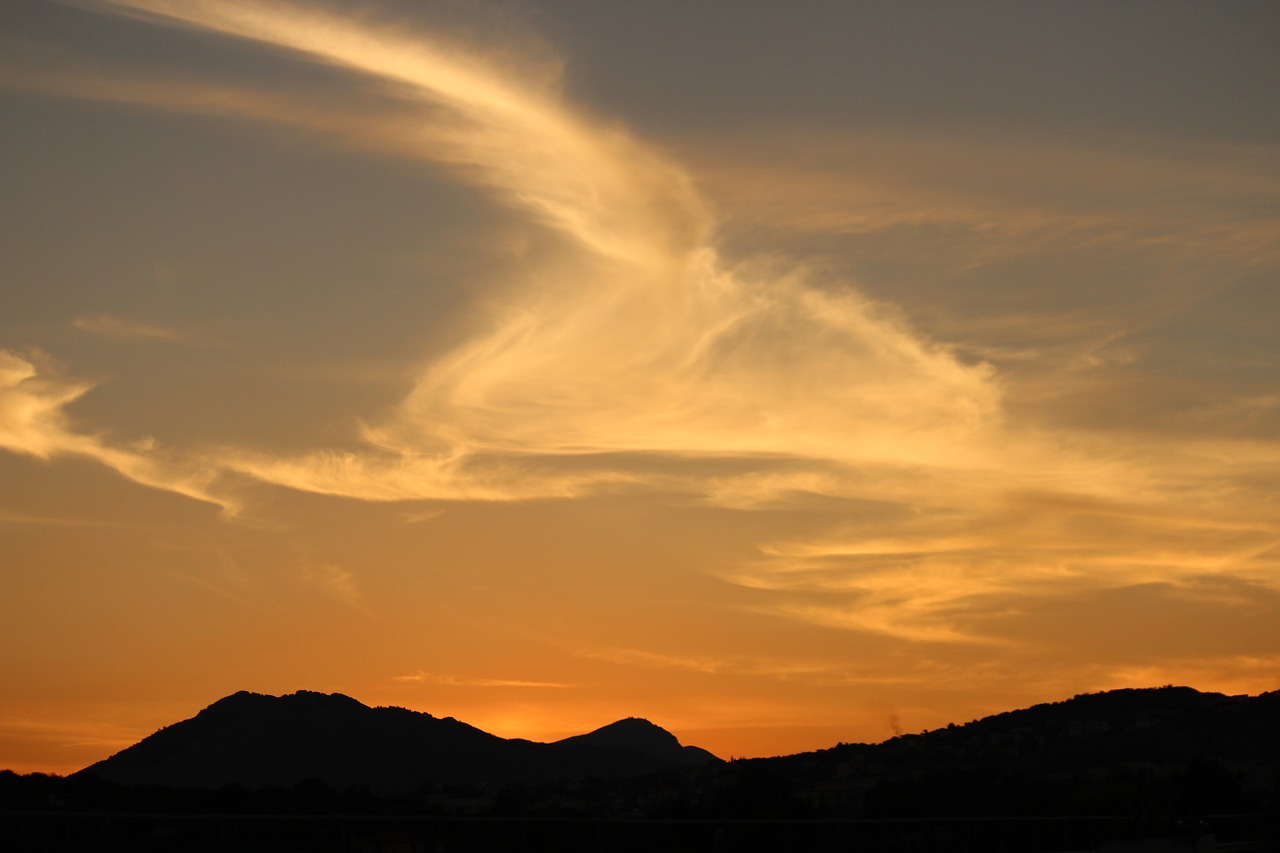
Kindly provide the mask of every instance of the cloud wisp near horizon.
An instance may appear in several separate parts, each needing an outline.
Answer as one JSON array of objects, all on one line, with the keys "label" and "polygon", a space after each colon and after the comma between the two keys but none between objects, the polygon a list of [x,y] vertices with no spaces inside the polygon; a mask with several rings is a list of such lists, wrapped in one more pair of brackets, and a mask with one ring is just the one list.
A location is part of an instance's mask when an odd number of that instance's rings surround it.
[{"label": "cloud wisp near horizon", "polygon": [[[296,126],[363,149],[433,163],[558,236],[501,282],[462,342],[412,369],[412,388],[390,411],[369,413],[348,447],[283,454],[242,446],[167,447],[141,441],[121,446],[103,432],[78,428],[68,410],[92,385],[48,376],[32,356],[5,351],[0,376],[0,442],[7,450],[41,457],[86,456],[137,482],[245,513],[240,477],[304,492],[368,501],[497,501],[579,497],[648,487],[739,510],[783,508],[808,500],[859,503],[855,515],[788,541],[762,541],[759,561],[718,570],[725,581],[769,594],[767,609],[800,620],[926,642],[1001,642],[973,617],[1063,590],[1224,575],[1274,584],[1280,530],[1257,498],[1272,487],[1280,451],[1273,440],[1227,436],[1129,436],[1088,429],[1059,429],[1017,412],[1009,374],[919,330],[892,305],[804,260],[721,255],[722,219],[678,162],[628,132],[566,103],[556,62],[510,66],[417,32],[343,18],[301,5],[124,0],[98,6],[246,40],[360,75],[384,97],[380,108],[310,104],[296,93],[102,76],[35,75],[19,85],[64,95]],[[864,183],[849,189],[855,208],[847,213],[813,196],[814,182],[784,176],[763,179],[792,191],[763,192],[737,208],[772,226],[812,233],[885,232],[932,217],[980,231],[1007,221],[1010,240],[1097,239],[1159,244],[1165,238],[1138,225],[1130,236],[1077,212],[1042,214],[992,196],[987,207],[947,208],[945,185],[905,197]],[[1275,224],[1269,219],[1242,221],[1231,234],[1185,214],[1154,228],[1194,230],[1198,244],[1244,253],[1248,263],[1275,264]],[[100,316],[78,318],[76,328],[98,335],[179,340],[163,328]],[[1114,173],[1124,161],[1079,157],[1072,167]],[[733,173],[709,183],[732,193]]]}]

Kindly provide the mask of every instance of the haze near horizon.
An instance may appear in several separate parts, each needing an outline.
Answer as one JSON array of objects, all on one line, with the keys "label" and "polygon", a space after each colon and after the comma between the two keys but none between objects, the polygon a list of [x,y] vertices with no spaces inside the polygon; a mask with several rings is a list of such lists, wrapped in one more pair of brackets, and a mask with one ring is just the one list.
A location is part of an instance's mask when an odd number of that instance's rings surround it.
[{"label": "haze near horizon", "polygon": [[458,718],[498,735],[550,741],[637,715],[723,757],[782,754],[886,737],[1095,690],[1174,684],[1235,694],[1280,688],[1280,393],[1280,58],[1273,49],[1280,13],[1272,4],[615,3],[367,4],[186,0],[16,1],[0,20],[0,298],[0,767],[69,773],[231,693],[316,690]]}]

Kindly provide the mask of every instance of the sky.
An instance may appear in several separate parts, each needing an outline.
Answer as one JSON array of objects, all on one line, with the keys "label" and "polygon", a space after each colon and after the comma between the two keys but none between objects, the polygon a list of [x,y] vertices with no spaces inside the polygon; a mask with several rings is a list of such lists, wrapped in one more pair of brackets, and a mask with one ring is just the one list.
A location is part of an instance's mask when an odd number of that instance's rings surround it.
[{"label": "sky", "polygon": [[1265,2],[837,2],[508,0],[491,4],[245,0],[8,0],[0,21],[0,768],[72,773],[231,693],[319,690],[460,719],[499,735],[549,741],[639,715],[725,758],[782,754],[887,738],[1091,691],[1172,684],[1236,694],[1280,689],[1280,6]]}]

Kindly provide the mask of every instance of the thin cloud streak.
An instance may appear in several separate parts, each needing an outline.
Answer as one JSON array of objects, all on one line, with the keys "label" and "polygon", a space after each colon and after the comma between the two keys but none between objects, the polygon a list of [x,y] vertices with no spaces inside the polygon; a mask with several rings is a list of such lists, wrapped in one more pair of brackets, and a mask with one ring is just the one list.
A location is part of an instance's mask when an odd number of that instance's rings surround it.
[{"label": "thin cloud streak", "polygon": [[[886,536],[880,521],[815,537],[763,546],[760,562],[721,573],[725,581],[773,595],[760,609],[839,628],[870,631],[914,641],[999,642],[984,632],[990,613],[1023,607],[1037,600],[1055,599],[1083,588],[1113,588],[1150,582],[1192,585],[1203,576],[1224,575],[1273,586],[1280,567],[1280,528],[1264,502],[1249,509],[1249,499],[1263,500],[1266,489],[1243,491],[1223,500],[1223,484],[1194,467],[1185,476],[1156,483],[1119,479],[1109,500],[1079,494],[949,490],[937,496],[933,519],[920,513],[910,522],[893,525],[895,536]],[[1197,491],[1203,497],[1190,512],[1182,504],[1162,506],[1168,495],[1181,495]],[[1239,456],[1256,462],[1268,456],[1260,451]],[[1165,459],[1175,471],[1179,459]]]},{"label": "thin cloud streak", "polygon": [[237,505],[227,497],[215,497],[210,488],[215,473],[200,463],[174,463],[162,457],[148,444],[136,449],[116,447],[100,436],[81,433],[74,428],[64,409],[90,390],[92,385],[42,377],[33,362],[14,353],[0,349],[0,447],[16,453],[46,459],[67,456],[76,456],[95,460],[137,483],[219,505],[227,512],[234,513]]},{"label": "thin cloud streak", "polygon": [[68,527],[99,528],[116,527],[121,524],[117,521],[108,522],[98,519],[32,515],[33,514],[8,512],[0,510],[0,524],[27,525],[39,527]]},{"label": "thin cloud streak", "polygon": [[295,4],[172,2],[168,0],[121,0],[107,4],[168,17],[177,21],[290,50],[404,86],[424,103],[448,110],[447,122],[432,132],[436,148],[426,156],[460,165],[515,204],[530,210],[598,252],[637,263],[666,262],[668,254],[693,249],[704,225],[697,201],[683,175],[620,132],[573,115],[561,104],[554,88],[528,85],[529,75],[505,77],[469,56],[419,35],[410,38],[389,28],[378,29]]},{"label": "thin cloud streak", "polygon": [[581,657],[620,665],[687,672],[710,676],[762,678],[784,681],[794,681],[817,685],[884,684],[908,683],[914,678],[900,673],[854,671],[847,663],[807,662],[789,658],[785,660],[762,659],[758,656],[731,655],[718,657],[708,656],[699,657],[675,655],[643,649],[642,648],[577,648],[574,653]]},{"label": "thin cloud streak", "polygon": [[888,235],[900,229],[930,229],[942,248],[958,252],[967,267],[1049,251],[1075,251],[1108,247],[1128,251],[1161,248],[1198,257],[1219,257],[1246,264],[1280,266],[1280,223],[1272,213],[1280,197],[1280,160],[1274,147],[1182,142],[1131,135],[988,133],[958,132],[944,139],[905,132],[870,131],[839,135],[791,134],[783,141],[766,132],[724,140],[692,140],[686,143],[700,181],[721,203],[723,214],[735,227],[762,228],[781,233]]},{"label": "thin cloud streak", "polygon": [[7,717],[0,719],[0,733],[16,734],[54,741],[61,746],[100,746],[121,749],[131,745],[141,736],[145,736],[145,732],[132,727],[106,723],[81,722],[61,723],[39,718],[21,718]]},{"label": "thin cloud streak", "polygon": [[373,615],[364,604],[364,594],[356,577],[350,570],[336,564],[307,561],[302,565],[301,576],[304,582],[325,596],[337,602],[367,615]]},{"label": "thin cloud streak", "polygon": [[110,338],[127,339],[157,340],[175,342],[184,341],[184,335],[175,330],[143,323],[109,315],[79,316],[73,323],[73,327],[81,331]]},{"label": "thin cloud streak", "polygon": [[563,689],[573,687],[569,684],[556,682],[547,682],[513,679],[478,678],[439,674],[420,671],[413,674],[393,677],[396,682],[422,683],[449,686],[493,688],[540,688]]}]

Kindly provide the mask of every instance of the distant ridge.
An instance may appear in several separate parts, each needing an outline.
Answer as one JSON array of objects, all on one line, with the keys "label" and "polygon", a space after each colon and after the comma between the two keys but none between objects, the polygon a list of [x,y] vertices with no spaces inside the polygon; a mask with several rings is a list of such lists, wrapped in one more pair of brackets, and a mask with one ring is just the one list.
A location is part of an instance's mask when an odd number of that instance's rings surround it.
[{"label": "distant ridge", "polygon": [[804,850],[819,853],[854,850],[1109,851],[1280,851],[1280,692],[1230,696],[1171,686],[1087,694],[871,744],[847,743],[795,755],[722,762],[644,720],[627,718],[588,733],[547,744],[499,738],[456,720],[394,708],[368,708],[350,697],[306,692],[278,697],[239,692],[70,778],[0,770],[0,849],[29,849],[32,838],[46,840],[40,849],[189,851],[214,849],[379,850],[395,849],[556,850]]},{"label": "distant ridge", "polygon": [[[386,795],[419,792],[446,787],[487,793],[536,785],[561,807],[580,796],[582,780],[600,780],[618,803],[621,790],[645,791],[645,776],[664,794],[646,794],[644,809],[653,811],[660,797],[675,797],[680,815],[823,816],[1015,815],[1145,813],[1154,807],[1192,813],[1254,812],[1279,806],[1276,769],[1280,764],[1280,692],[1231,697],[1173,686],[1085,694],[918,734],[904,734],[878,744],[842,744],[816,752],[726,763],[700,748],[682,746],[674,735],[645,720],[630,718],[552,744],[501,738],[457,720],[393,707],[371,708],[348,696],[301,691],[280,697],[241,692],[215,702],[193,718],[170,726],[76,775],[123,784],[212,790],[234,783],[249,789],[286,788],[317,778],[338,791],[363,788]],[[671,795],[672,778],[691,780],[685,793]]]},{"label": "distant ridge", "polygon": [[590,733],[547,744],[495,736],[460,721],[394,707],[369,707],[349,696],[302,691],[277,697],[241,691],[215,702],[190,719],[169,726],[83,771],[117,783],[215,789],[232,783],[249,787],[288,786],[313,777],[339,789],[355,785],[390,793],[417,790],[431,784],[527,783],[592,778],[614,780],[680,768],[717,763],[721,760],[705,750],[681,745],[675,736],[646,720],[628,718]]},{"label": "distant ridge", "polygon": [[768,759],[754,759],[726,764],[725,773],[738,770],[738,779],[768,780],[769,799],[735,804],[734,811],[785,815],[837,814],[882,817],[1052,815],[1139,815],[1265,813],[1280,816],[1280,690],[1253,696],[1204,693],[1188,687],[1165,686],[1090,693],[921,733],[900,735],[878,744],[840,744],[830,749]]}]

